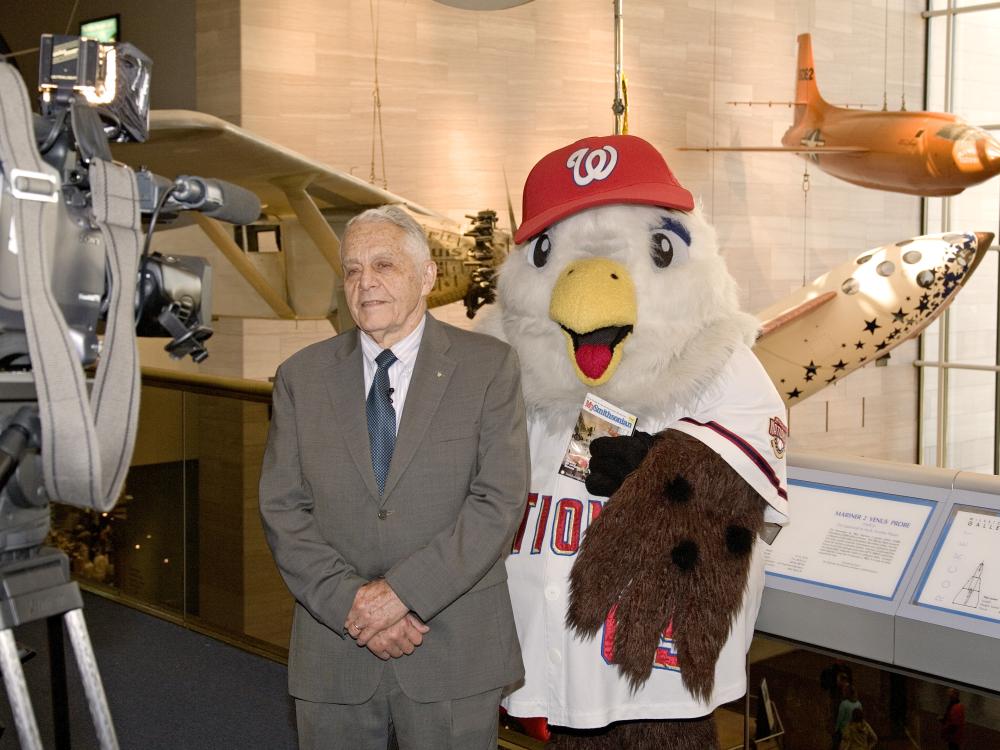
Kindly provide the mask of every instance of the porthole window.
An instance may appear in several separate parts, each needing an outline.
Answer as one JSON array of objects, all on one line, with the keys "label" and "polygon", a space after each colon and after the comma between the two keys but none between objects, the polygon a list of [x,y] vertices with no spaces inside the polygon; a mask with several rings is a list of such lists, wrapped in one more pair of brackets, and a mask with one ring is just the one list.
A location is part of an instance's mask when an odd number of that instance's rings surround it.
[{"label": "porthole window", "polygon": [[857,279],[851,277],[844,281],[841,287],[842,290],[845,294],[850,295],[856,294],[860,288],[860,284]]},{"label": "porthole window", "polygon": [[916,280],[919,286],[926,289],[931,287],[933,284],[935,279],[935,275],[934,271],[925,269],[918,274]]},{"label": "porthole window", "polygon": [[877,273],[882,276],[885,277],[891,276],[895,270],[895,265],[890,261],[881,261],[876,268]]},{"label": "porthole window", "polygon": [[916,250],[911,250],[904,253],[902,257],[903,261],[908,264],[913,264],[917,263],[921,260],[922,256],[920,252]]}]

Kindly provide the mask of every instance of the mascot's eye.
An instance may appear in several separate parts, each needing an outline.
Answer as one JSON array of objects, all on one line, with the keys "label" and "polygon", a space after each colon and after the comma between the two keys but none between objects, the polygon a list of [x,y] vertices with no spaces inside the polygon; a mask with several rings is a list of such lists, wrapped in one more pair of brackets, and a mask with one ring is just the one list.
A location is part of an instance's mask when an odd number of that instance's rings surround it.
[{"label": "mascot's eye", "polygon": [[652,259],[655,265],[660,268],[665,268],[669,266],[673,260],[674,254],[673,246],[667,234],[660,232],[656,232],[652,235],[651,242],[651,251]]},{"label": "mascot's eye", "polygon": [[541,234],[535,241],[530,253],[530,261],[535,267],[540,268],[546,265],[551,251],[551,242],[547,234]]}]

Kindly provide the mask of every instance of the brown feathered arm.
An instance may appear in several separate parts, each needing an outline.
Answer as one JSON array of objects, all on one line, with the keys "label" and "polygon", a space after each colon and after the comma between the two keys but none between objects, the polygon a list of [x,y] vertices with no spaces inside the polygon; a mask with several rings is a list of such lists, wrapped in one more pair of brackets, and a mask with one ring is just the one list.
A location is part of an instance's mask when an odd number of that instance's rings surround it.
[{"label": "brown feathered arm", "polygon": [[627,476],[587,531],[570,577],[570,601],[567,624],[583,635],[599,632],[613,606],[617,608],[613,655],[620,671],[636,688],[645,682],[651,673],[661,633],[671,622],[683,683],[691,693],[706,701],[712,692],[716,661],[742,603],[754,539],[763,524],[765,501],[712,449],[685,433],[670,428],[659,434],[637,469]]}]

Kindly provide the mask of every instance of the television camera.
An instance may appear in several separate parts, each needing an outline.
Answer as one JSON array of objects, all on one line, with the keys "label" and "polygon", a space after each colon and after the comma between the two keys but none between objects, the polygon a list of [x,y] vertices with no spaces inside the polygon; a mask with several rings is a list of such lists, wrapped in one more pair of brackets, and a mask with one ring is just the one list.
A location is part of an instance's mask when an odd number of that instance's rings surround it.
[{"label": "television camera", "polygon": [[[56,467],[39,473],[36,460],[18,462],[18,452],[31,454],[45,443],[45,423],[39,432],[38,411],[47,411],[53,431],[63,431],[62,421],[50,419],[65,408],[54,401],[20,408],[12,419],[9,404],[24,401],[24,381],[30,381],[36,391],[51,391],[50,374],[72,378],[67,372],[98,365],[89,396],[78,387],[73,394],[92,405],[113,386],[130,388],[135,376],[134,336],[167,336],[166,350],[176,358],[190,355],[198,363],[208,356],[203,342],[210,337],[211,268],[203,258],[150,253],[150,238],[158,220],[171,218],[183,210],[197,210],[226,221],[249,224],[259,217],[260,205],[254,193],[223,182],[189,175],[170,180],[143,169],[136,172],[113,163],[108,141],[145,141],[148,136],[151,60],[130,43],[108,44],[73,36],[43,35],[40,47],[41,114],[30,115],[30,134],[9,133],[28,115],[14,104],[26,96],[15,69],[2,65],[9,86],[2,99],[8,133],[0,135],[10,151],[19,140],[26,154],[0,153],[0,247],[7,246],[0,254],[0,372],[7,377],[0,385],[8,416],[0,416],[0,482],[0,555],[41,543],[48,516],[39,515],[38,530],[25,532],[21,523],[10,523],[10,511],[45,508],[48,497],[78,505],[54,490],[63,471]],[[131,350],[126,365],[108,373],[119,348]],[[96,492],[88,492],[81,508],[113,504],[115,496],[94,503]],[[22,210],[32,208],[39,226],[29,227]],[[138,398],[119,414],[127,422]],[[141,244],[138,216],[145,218],[146,232]],[[30,260],[38,260],[38,278],[32,278]],[[36,242],[29,242],[29,230],[37,230]],[[123,271],[137,263],[135,276]],[[103,345],[98,337],[104,325]]]},{"label": "television camera", "polygon": [[[102,747],[117,747],[105,705],[97,673],[82,667],[94,661],[82,617],[79,590],[69,579],[65,555],[42,546],[48,532],[50,499],[97,511],[109,511],[117,501],[134,448],[140,384],[136,336],[166,336],[169,355],[203,361],[210,330],[211,266],[202,258],[165,256],[149,250],[155,224],[190,209],[233,223],[251,223],[259,217],[260,203],[253,193],[223,182],[189,175],[172,180],[113,162],[108,142],[147,140],[151,60],[129,43],[107,44],[81,37],[43,35],[40,48],[40,115],[31,111],[23,81],[14,67],[0,62],[0,650],[0,662],[12,707],[29,700],[26,691],[12,690],[8,674],[20,671],[10,627],[29,621],[64,614],[76,650]],[[18,722],[23,747],[34,747],[38,728],[32,719]]]}]

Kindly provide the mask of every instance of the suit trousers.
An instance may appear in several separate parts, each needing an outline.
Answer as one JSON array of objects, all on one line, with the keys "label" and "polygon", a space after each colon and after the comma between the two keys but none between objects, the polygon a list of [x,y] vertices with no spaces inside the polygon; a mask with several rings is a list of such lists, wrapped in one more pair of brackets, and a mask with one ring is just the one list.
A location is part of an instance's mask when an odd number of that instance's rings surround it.
[{"label": "suit trousers", "polygon": [[300,750],[387,750],[390,734],[394,729],[399,750],[493,750],[497,747],[498,711],[501,688],[466,697],[438,702],[423,703],[415,701],[405,694],[396,680],[394,667],[390,662],[386,667],[376,692],[369,700],[361,704],[320,703],[296,699],[296,717]]}]

